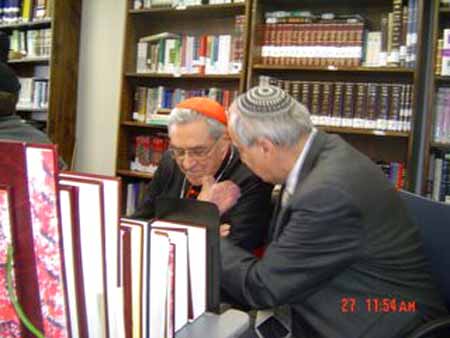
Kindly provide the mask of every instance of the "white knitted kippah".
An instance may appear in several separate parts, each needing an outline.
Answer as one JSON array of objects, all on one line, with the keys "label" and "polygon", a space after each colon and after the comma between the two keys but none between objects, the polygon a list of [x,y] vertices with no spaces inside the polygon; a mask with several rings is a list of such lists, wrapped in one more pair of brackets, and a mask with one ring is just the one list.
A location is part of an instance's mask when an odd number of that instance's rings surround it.
[{"label": "white knitted kippah", "polygon": [[293,98],[285,92],[276,86],[265,85],[263,86],[258,86],[254,87],[245,93],[239,96],[236,102],[237,107],[241,115],[247,117],[274,117],[278,115],[283,115],[290,111],[295,103]]}]

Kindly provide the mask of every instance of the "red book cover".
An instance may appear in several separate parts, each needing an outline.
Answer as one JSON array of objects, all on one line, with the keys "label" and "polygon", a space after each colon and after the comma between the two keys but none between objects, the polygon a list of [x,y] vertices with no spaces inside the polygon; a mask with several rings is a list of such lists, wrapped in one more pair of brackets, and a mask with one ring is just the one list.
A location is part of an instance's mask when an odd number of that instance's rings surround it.
[{"label": "red book cover", "polygon": [[207,35],[203,35],[200,37],[199,50],[200,65],[199,68],[199,74],[205,74],[205,70],[207,53]]},{"label": "red book cover", "polygon": [[[8,293],[7,284],[7,250],[9,245],[12,245],[12,226],[13,222],[11,218],[11,202],[10,189],[6,186],[0,186],[0,307],[1,311],[0,322],[0,336],[7,338],[17,338],[21,337],[20,326],[20,321],[17,316]],[[14,273],[12,273],[13,289],[15,288]]]},{"label": "red book cover", "polygon": [[[47,337],[70,337],[70,327],[64,279],[63,261],[61,244],[60,223],[56,182],[57,168],[57,158],[55,145],[28,145],[24,143],[3,141],[0,144],[0,184],[10,185],[12,193],[12,217],[14,221],[12,235],[13,239],[16,283],[16,288],[18,299],[31,322]],[[23,328],[23,337],[32,337],[31,333]]]}]

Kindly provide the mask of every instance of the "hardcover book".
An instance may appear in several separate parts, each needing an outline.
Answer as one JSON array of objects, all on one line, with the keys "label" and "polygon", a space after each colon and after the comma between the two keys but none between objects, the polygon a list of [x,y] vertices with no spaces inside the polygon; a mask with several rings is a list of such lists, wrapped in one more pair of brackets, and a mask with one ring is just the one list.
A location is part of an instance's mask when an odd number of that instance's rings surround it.
[{"label": "hardcover book", "polygon": [[[9,141],[0,141],[0,183],[10,187],[11,193],[12,236],[14,249],[16,291],[19,302],[33,325],[47,337],[70,337],[70,326],[69,311],[64,273],[60,219],[56,178],[57,172],[57,158],[55,146],[49,145],[30,145],[25,143]],[[23,328],[22,337],[32,337],[31,333]]]}]

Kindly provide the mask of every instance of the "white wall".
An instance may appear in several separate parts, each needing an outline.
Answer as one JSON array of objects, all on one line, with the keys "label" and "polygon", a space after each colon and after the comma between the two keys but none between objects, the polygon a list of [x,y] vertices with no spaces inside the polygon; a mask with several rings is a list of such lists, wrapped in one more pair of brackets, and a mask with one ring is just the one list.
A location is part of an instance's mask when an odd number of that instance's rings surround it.
[{"label": "white wall", "polygon": [[75,162],[75,170],[99,174],[114,175],[116,153],[117,135],[119,116],[119,108],[124,31],[125,27],[125,12],[126,0],[84,0],[82,6],[79,70],[78,88],[76,148]]}]

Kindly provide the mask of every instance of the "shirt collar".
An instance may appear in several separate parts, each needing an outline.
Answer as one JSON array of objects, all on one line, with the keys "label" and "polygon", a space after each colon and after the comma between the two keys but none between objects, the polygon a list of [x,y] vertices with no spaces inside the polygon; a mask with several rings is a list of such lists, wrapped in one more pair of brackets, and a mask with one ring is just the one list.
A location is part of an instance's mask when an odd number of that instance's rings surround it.
[{"label": "shirt collar", "polygon": [[304,146],[288,176],[285,185],[285,190],[291,195],[294,193],[298,178],[303,166],[306,157],[311,147],[313,139],[317,133],[317,129],[313,128]]}]

